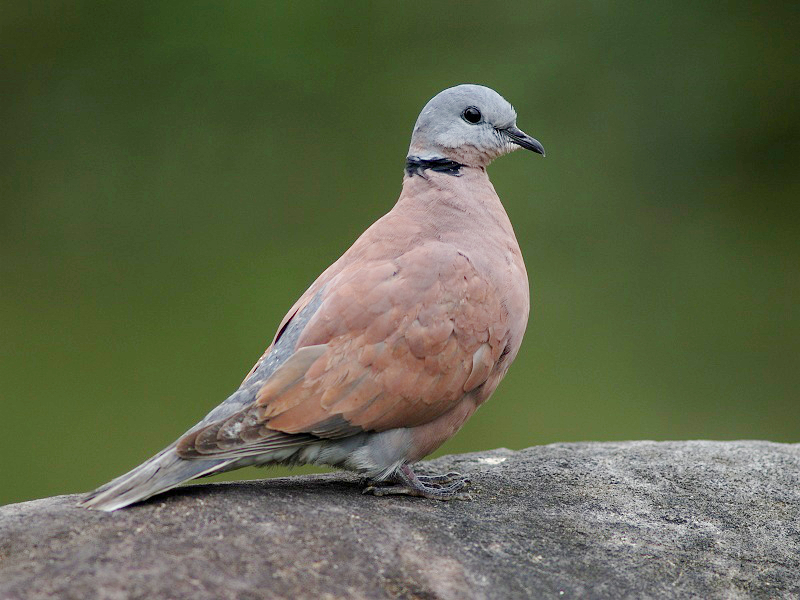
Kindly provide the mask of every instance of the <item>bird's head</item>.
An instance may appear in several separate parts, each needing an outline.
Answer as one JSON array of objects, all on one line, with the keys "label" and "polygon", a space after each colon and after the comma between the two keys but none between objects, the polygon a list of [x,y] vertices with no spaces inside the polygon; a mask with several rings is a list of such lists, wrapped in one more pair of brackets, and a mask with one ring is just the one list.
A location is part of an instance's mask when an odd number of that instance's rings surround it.
[{"label": "bird's head", "polygon": [[523,148],[545,155],[544,149],[539,142],[516,127],[516,112],[510,103],[492,89],[481,85],[463,84],[445,90],[433,97],[424,107],[418,118],[413,131],[408,156],[426,159],[437,159],[442,158],[456,161],[467,166],[484,167],[496,158],[519,148]]}]

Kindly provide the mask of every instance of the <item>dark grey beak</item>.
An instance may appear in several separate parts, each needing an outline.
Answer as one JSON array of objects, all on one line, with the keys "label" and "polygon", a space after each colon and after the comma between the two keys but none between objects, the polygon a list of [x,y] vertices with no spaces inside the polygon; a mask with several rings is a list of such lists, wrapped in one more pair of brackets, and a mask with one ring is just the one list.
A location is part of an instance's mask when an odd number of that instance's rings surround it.
[{"label": "dark grey beak", "polygon": [[530,150],[545,156],[545,151],[541,143],[521,130],[514,126],[513,126],[503,130],[513,143],[514,143],[525,149]]}]

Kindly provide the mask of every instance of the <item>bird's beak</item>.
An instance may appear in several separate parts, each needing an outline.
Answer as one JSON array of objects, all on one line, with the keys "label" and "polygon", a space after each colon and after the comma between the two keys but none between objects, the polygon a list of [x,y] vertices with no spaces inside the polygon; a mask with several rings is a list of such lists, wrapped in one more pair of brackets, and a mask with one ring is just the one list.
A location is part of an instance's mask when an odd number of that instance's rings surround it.
[{"label": "bird's beak", "polygon": [[513,143],[518,145],[523,148],[530,150],[545,156],[545,151],[541,143],[521,130],[514,126],[508,127],[504,131]]}]

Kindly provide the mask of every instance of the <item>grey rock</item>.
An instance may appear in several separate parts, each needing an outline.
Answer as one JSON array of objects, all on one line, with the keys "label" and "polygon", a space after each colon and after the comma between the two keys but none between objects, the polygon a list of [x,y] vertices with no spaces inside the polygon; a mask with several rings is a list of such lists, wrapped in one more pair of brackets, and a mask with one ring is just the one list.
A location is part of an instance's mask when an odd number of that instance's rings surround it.
[{"label": "grey rock", "polygon": [[800,446],[760,442],[698,442],[559,443],[516,452],[505,450],[445,457],[423,465],[429,471],[456,470],[473,475],[473,500],[446,503],[412,498],[363,496],[357,478],[341,473],[238,483],[206,484],[180,488],[135,507],[107,514],[74,507],[78,496],[61,496],[0,507],[0,599],[61,598],[89,599],[154,598],[230,599],[295,598],[513,599],[518,598],[800,598]]}]

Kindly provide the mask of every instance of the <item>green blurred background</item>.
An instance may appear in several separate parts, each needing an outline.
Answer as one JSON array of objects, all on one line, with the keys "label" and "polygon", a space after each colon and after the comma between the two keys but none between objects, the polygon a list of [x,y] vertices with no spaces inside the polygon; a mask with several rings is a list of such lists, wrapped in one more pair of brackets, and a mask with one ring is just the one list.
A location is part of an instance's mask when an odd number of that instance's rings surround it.
[{"label": "green blurred background", "polygon": [[[515,226],[531,276],[535,309],[520,356],[497,394],[441,452],[449,453],[577,440],[759,438],[787,442],[800,440],[800,316],[796,307],[800,285],[800,68],[796,3],[568,2],[531,3],[202,3],[4,3],[0,13],[0,398],[4,433],[0,438],[0,503],[91,489],[144,460],[179,435],[233,390],[271,339],[276,326],[293,301],[370,223],[391,208],[398,192],[411,127],[425,102],[443,88],[466,81],[490,85],[516,105],[520,127],[544,142],[547,159],[520,152],[491,165],[490,174]],[[286,472],[248,469],[228,476],[245,479]]]}]

